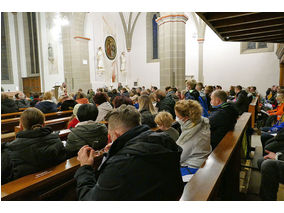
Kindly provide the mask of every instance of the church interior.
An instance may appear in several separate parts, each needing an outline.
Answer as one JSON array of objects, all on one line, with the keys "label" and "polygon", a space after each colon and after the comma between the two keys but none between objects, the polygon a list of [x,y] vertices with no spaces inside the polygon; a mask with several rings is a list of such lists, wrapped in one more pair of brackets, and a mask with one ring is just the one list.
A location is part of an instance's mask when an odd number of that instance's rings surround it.
[{"label": "church interior", "polygon": [[[284,12],[1,12],[1,201],[75,201],[90,200],[199,201],[284,201],[284,115]],[[134,124],[139,114],[139,125]]]}]

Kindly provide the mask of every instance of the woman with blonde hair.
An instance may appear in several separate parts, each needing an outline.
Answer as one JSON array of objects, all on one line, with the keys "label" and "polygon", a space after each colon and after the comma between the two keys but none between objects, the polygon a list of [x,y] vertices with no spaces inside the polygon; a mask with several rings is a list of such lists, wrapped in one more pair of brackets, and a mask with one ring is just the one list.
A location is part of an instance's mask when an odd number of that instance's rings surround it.
[{"label": "woman with blonde hair", "polygon": [[42,111],[44,113],[48,113],[57,112],[57,106],[52,100],[52,94],[49,90],[48,92],[45,92],[43,96],[43,100],[39,102],[35,105],[35,107]]},{"label": "woman with blonde hair", "polygon": [[175,107],[175,111],[177,118],[176,120],[180,123],[182,132],[176,143],[180,146],[183,150],[180,161],[181,167],[193,174],[197,171],[197,170],[207,158],[212,149],[210,143],[210,128],[209,119],[201,116],[202,114],[202,108],[200,104],[196,101],[192,100],[181,100],[176,103]]},{"label": "woman with blonde hair", "polygon": [[148,125],[151,129],[152,128],[156,127],[156,124],[154,120],[156,113],[156,112],[150,98],[146,95],[143,95],[138,98],[139,109],[137,110],[140,112],[141,116],[141,123],[144,124]]},{"label": "woman with blonde hair", "polygon": [[1,157],[2,167],[1,177],[2,181],[1,184],[14,180],[23,176],[37,172],[46,169],[55,165],[65,160],[66,158],[66,152],[62,142],[57,134],[53,134],[51,127],[44,127],[45,119],[44,114],[39,110],[32,107],[27,109],[21,114],[20,119],[20,127],[22,131],[18,132],[14,141],[2,144]]}]

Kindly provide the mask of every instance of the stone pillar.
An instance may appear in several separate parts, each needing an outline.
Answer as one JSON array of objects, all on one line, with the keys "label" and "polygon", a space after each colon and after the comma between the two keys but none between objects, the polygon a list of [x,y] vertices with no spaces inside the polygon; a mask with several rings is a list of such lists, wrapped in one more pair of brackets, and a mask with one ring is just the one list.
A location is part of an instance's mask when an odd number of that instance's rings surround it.
[{"label": "stone pillar", "polygon": [[282,88],[280,89],[284,89],[284,63],[280,63],[280,71],[279,86]]},{"label": "stone pillar", "polygon": [[[75,13],[62,13],[67,16],[70,23],[68,26],[62,27],[63,56],[64,58],[64,73],[65,81],[67,85],[68,92],[76,92],[79,88],[83,89],[83,92],[86,93],[88,89],[92,88],[90,79],[89,60],[89,53],[88,42],[87,38],[84,38],[84,25],[85,17],[86,13],[77,12]],[[83,64],[83,60],[86,60],[87,64]],[[77,40],[76,37],[80,37]]]},{"label": "stone pillar", "polygon": [[199,46],[198,44],[199,54],[199,63],[198,68],[199,66],[198,72],[198,76],[197,78],[199,82],[204,82],[203,67],[203,48],[204,38],[199,38],[197,39]]},{"label": "stone pillar", "polygon": [[185,25],[188,18],[182,13],[178,13],[160,13],[161,17],[156,20],[159,26],[159,47],[160,69],[160,88],[163,90],[167,86],[174,86],[180,89],[185,89]]}]

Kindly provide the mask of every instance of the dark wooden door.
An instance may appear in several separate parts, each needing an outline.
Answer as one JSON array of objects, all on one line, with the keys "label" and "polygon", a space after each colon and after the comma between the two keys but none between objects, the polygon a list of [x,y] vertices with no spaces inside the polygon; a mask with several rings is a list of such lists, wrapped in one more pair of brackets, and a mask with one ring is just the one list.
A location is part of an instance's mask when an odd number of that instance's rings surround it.
[{"label": "dark wooden door", "polygon": [[34,92],[41,93],[41,87],[40,78],[39,76],[37,77],[31,77],[23,78],[23,90],[24,94],[28,97],[30,97],[30,93]]}]

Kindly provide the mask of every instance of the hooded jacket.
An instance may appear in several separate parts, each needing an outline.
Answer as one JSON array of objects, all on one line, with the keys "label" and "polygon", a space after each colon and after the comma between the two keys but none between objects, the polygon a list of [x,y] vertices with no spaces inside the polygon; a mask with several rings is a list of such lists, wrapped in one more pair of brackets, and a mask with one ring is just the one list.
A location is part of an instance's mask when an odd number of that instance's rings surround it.
[{"label": "hooded jacket", "polygon": [[97,122],[103,121],[105,120],[105,116],[110,112],[111,112],[113,108],[112,107],[110,103],[109,102],[105,102],[101,104],[97,107],[98,109],[98,115],[96,121]]},{"label": "hooded jacket", "polygon": [[1,100],[1,114],[3,114],[16,112],[20,111],[18,109],[18,107],[15,102],[14,100],[7,98],[8,99]]},{"label": "hooded jacket", "polygon": [[107,138],[108,131],[105,125],[89,120],[91,121],[86,121],[78,123],[75,128],[70,128],[71,132],[68,135],[65,148],[66,148],[68,158],[75,156],[76,156],[81,147],[85,145],[88,145],[94,149],[97,150],[101,149],[105,147],[107,143],[108,137]]},{"label": "hooded jacket", "polygon": [[189,120],[182,124],[181,127],[182,132],[180,136],[176,142],[183,150],[180,162],[182,167],[183,166],[194,168],[199,168],[202,164],[207,158],[211,151],[210,138],[210,130],[209,119],[202,116],[199,123],[195,125]]},{"label": "hooded jacket", "polygon": [[53,102],[50,100],[43,100],[45,101],[38,102],[35,106],[35,108],[37,108],[43,112],[44,113],[48,113],[57,112],[57,105]]},{"label": "hooded jacket", "polygon": [[109,151],[104,158],[102,163],[98,169],[96,176],[92,167],[87,165],[79,168],[75,175],[77,182],[77,189],[79,200],[178,200],[183,192],[183,184],[181,176],[179,162],[182,149],[174,143],[174,141],[165,133],[151,132],[147,126],[142,125],[133,128],[116,139],[113,143]]},{"label": "hooded jacket", "polygon": [[2,162],[2,168],[6,169],[4,179],[8,182],[19,178],[23,176],[37,172],[58,164],[65,160],[66,160],[66,153],[63,144],[59,138],[58,134],[52,133],[52,129],[49,127],[45,127],[33,130],[29,130],[18,132],[14,141],[5,143],[2,147],[1,153],[4,154],[4,160],[1,156]]},{"label": "hooded jacket", "polygon": [[226,134],[228,131],[233,130],[238,118],[238,112],[231,103],[229,103],[225,102],[216,108],[213,108],[211,113],[209,117],[210,128],[211,134],[211,144],[213,150],[219,143]]}]

